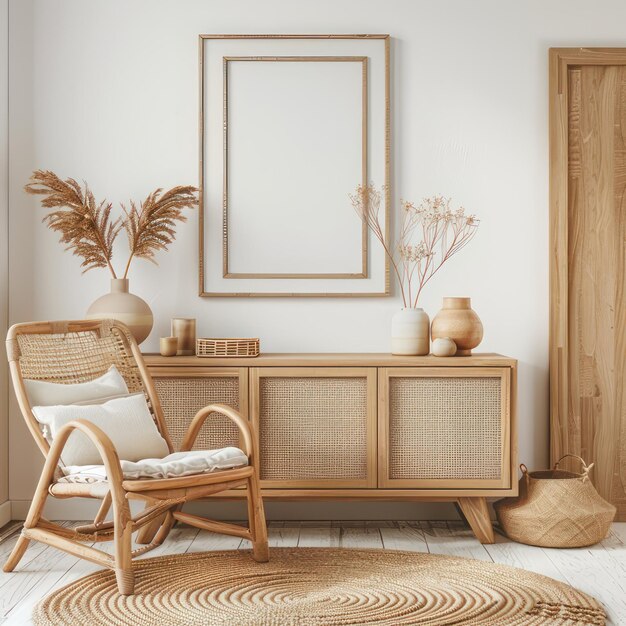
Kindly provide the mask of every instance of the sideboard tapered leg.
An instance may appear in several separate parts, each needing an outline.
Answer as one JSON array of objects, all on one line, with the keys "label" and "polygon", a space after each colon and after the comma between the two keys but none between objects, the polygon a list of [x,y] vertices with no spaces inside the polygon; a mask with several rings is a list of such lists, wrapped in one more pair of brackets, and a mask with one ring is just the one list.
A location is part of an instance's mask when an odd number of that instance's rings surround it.
[{"label": "sideboard tapered leg", "polygon": [[458,501],[459,506],[476,537],[482,544],[494,544],[495,538],[486,499],[483,497],[460,497]]}]

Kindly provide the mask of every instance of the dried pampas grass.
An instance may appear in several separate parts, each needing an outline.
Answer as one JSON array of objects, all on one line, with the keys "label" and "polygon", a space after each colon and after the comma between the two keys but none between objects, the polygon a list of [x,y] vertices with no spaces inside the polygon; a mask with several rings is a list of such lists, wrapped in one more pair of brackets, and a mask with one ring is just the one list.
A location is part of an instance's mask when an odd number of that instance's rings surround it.
[{"label": "dried pampas grass", "polygon": [[46,196],[40,201],[43,207],[56,209],[45,216],[42,221],[52,230],[61,233],[60,241],[77,256],[82,258],[83,273],[93,268],[108,267],[115,279],[115,273],[111,264],[113,244],[122,227],[121,219],[110,220],[112,204],[105,201],[98,204],[86,183],[83,190],[76,180],[69,178],[64,181],[51,171],[36,170],[31,177],[31,181],[24,188],[27,193]]},{"label": "dried pampas grass", "polygon": [[175,239],[175,226],[177,221],[184,222],[188,219],[183,213],[183,209],[197,206],[196,188],[191,186],[178,186],[162,193],[162,189],[158,189],[147,196],[138,209],[135,202],[131,201],[129,211],[123,206],[126,217],[123,223],[126,230],[131,253],[125,269],[124,277],[126,277],[133,257],[143,258],[155,263],[154,256],[157,251],[166,249]]},{"label": "dried pampas grass", "polygon": [[24,188],[28,194],[46,196],[40,201],[43,207],[56,209],[43,217],[43,222],[52,230],[61,233],[60,242],[66,244],[66,249],[82,259],[83,273],[93,268],[108,267],[113,278],[118,278],[112,264],[113,244],[122,229],[126,230],[130,251],[123,278],[127,277],[131,262],[134,257],[143,258],[156,263],[154,256],[160,250],[165,250],[174,241],[176,222],[186,221],[183,209],[198,207],[197,190],[194,186],[178,186],[164,192],[160,188],[150,194],[138,205],[132,200],[129,209],[122,205],[126,217],[111,218],[112,204],[105,200],[97,203],[87,184],[83,187],[72,178],[62,180],[52,171],[38,170],[32,173],[30,181]]}]

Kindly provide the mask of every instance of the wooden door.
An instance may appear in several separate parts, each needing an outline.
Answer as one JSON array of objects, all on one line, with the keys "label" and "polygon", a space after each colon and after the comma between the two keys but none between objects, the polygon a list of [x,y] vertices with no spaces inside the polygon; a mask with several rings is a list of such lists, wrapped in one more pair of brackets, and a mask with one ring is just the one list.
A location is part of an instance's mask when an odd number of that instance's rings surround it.
[{"label": "wooden door", "polygon": [[379,372],[379,438],[378,485],[383,488],[436,489],[507,489],[511,487],[511,368],[457,367],[423,368],[382,368]]},{"label": "wooden door", "polygon": [[376,486],[376,387],[377,373],[375,368],[324,367],[320,368],[294,367],[263,367],[250,369],[250,414],[259,443],[261,485],[265,488],[364,488]]},{"label": "wooden door", "polygon": [[551,456],[553,462],[566,453],[575,453],[596,464],[591,477],[601,495],[618,507],[618,519],[626,521],[626,405],[624,398],[626,373],[626,49],[552,49],[550,53],[550,153],[551,206],[550,227],[551,295],[550,344],[551,418]]}]

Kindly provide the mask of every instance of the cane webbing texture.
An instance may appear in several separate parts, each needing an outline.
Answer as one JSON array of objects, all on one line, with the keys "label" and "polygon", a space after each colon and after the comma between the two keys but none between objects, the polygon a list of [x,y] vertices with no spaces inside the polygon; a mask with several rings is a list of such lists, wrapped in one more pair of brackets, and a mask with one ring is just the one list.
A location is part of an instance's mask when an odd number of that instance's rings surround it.
[{"label": "cane webbing texture", "polygon": [[[161,403],[168,429],[174,448],[178,450],[191,421],[197,412],[209,404],[218,403],[226,404],[239,410],[239,381],[237,377],[160,377],[152,378]],[[232,421],[220,414],[210,414],[200,432],[192,449],[208,450],[229,446],[239,447],[239,431]]]},{"label": "cane webbing texture", "polygon": [[[123,336],[124,331],[109,320],[103,320],[97,329],[91,330],[68,332],[68,322],[50,322],[52,333],[18,333],[12,351],[12,356],[16,361],[23,378],[63,384],[72,384],[88,382],[97,378],[103,374],[113,365],[118,369],[131,393],[144,392],[149,409],[154,420],[158,424],[154,408],[147,393],[138,365],[128,345],[128,338]],[[34,423],[40,428],[31,412],[22,414],[27,422]],[[57,467],[56,478],[63,474]]]},{"label": "cane webbing texture", "polygon": [[17,340],[19,347],[19,365],[23,378],[40,380],[50,382],[71,384],[90,381],[102,375],[114,364],[125,380],[130,392],[144,391],[140,372],[134,358],[122,341],[121,331],[116,328],[107,328],[104,323],[102,332],[90,331],[73,332],[54,334],[17,334]]},{"label": "cane webbing texture", "polygon": [[389,479],[499,479],[501,475],[502,452],[501,411],[501,381],[499,377],[391,377],[389,383]]},{"label": "cane webbing texture", "polygon": [[196,342],[196,356],[201,357],[255,357],[259,355],[260,349],[260,340],[256,338],[198,338]]},{"label": "cane webbing texture", "polygon": [[367,379],[363,377],[346,378],[304,377],[262,377],[260,381],[260,465],[261,479],[276,480],[367,479]]}]

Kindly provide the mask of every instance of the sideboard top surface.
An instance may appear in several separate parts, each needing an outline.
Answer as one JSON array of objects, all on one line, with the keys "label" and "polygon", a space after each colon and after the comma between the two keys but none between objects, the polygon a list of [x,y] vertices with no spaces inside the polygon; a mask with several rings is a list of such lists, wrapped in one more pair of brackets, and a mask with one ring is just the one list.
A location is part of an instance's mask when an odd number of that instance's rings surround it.
[{"label": "sideboard top surface", "polygon": [[331,367],[473,367],[516,367],[517,360],[494,353],[477,353],[470,356],[451,357],[421,356],[401,356],[384,353],[263,353],[256,357],[224,357],[214,358],[187,356],[164,357],[158,354],[149,353],[144,355],[147,365],[151,366],[210,367]]}]

